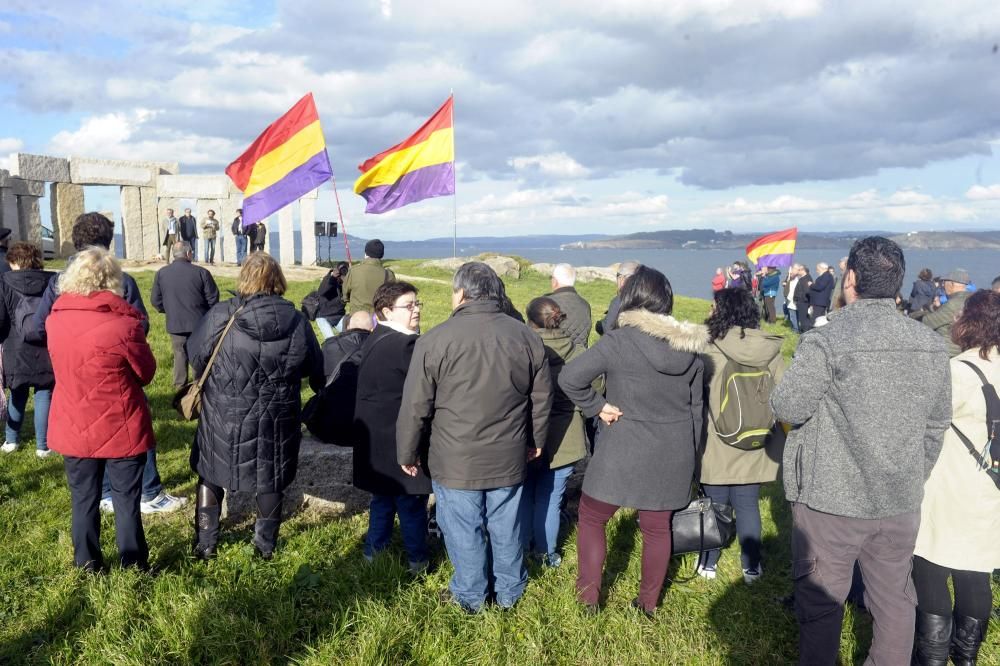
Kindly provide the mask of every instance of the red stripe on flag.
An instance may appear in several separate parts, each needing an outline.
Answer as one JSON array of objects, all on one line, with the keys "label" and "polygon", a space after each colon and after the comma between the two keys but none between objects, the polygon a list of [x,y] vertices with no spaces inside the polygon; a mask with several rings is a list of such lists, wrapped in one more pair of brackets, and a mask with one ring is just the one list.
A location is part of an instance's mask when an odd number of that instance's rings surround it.
[{"label": "red stripe on flag", "polygon": [[357,167],[363,173],[367,172],[390,154],[422,142],[428,139],[433,132],[453,126],[453,97],[450,96],[446,102],[430,117],[420,129],[415,133],[400,143],[370,158]]},{"label": "red stripe on flag", "polygon": [[302,98],[287,112],[266,128],[262,134],[252,143],[248,149],[228,166],[225,171],[240,191],[244,191],[248,185],[255,163],[262,157],[286,142],[303,128],[318,120],[318,115],[311,92]]},{"label": "red stripe on flag", "polygon": [[797,240],[797,228],[792,228],[763,236],[750,243],[745,249],[748,255],[756,248],[764,244],[787,240]]}]

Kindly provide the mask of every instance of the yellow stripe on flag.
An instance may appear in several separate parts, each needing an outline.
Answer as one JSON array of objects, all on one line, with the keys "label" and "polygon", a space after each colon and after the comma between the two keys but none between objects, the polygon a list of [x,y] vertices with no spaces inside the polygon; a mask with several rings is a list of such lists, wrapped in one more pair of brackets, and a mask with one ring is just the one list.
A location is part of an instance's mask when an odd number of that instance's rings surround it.
[{"label": "yellow stripe on flag", "polygon": [[794,240],[783,240],[761,245],[756,248],[750,253],[749,258],[754,261],[760,257],[771,255],[790,254],[794,254],[796,241]]},{"label": "yellow stripe on flag", "polygon": [[386,156],[382,161],[359,177],[354,186],[354,191],[359,194],[367,189],[395,183],[405,174],[422,168],[454,161],[453,128],[445,128],[434,132],[424,141]]},{"label": "yellow stripe on flag", "polygon": [[287,141],[261,157],[255,164],[243,196],[248,197],[272,185],[325,148],[325,140],[318,120],[304,127]]}]

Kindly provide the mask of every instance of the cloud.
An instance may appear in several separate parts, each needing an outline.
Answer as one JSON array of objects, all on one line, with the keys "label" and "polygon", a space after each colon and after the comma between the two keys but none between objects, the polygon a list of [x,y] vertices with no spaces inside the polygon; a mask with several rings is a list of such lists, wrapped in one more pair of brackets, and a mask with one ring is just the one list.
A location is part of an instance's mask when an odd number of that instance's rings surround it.
[{"label": "cloud", "polygon": [[509,164],[519,173],[537,173],[541,175],[558,179],[572,179],[586,177],[590,172],[589,170],[564,152],[539,155],[515,157],[509,160]]},{"label": "cloud", "polygon": [[995,200],[1000,200],[1000,184],[996,184],[989,186],[975,185],[969,188],[965,195],[968,199],[976,201]]}]

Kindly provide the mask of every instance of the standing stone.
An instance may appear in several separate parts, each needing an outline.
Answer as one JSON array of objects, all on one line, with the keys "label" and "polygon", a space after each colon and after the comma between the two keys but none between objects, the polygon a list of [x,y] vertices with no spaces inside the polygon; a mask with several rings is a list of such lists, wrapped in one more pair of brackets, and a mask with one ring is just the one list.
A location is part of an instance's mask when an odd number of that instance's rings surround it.
[{"label": "standing stone", "polygon": [[142,236],[142,259],[151,260],[164,254],[160,246],[162,239],[159,227],[157,205],[157,192],[155,187],[140,187],[140,208]]},{"label": "standing stone", "polygon": [[[117,238],[120,228],[116,228],[112,238],[112,242],[108,250],[115,256],[118,256],[116,247],[118,243]],[[115,215],[113,211],[99,211],[99,213],[115,224]]]},{"label": "standing stone", "polygon": [[294,266],[294,242],[293,219],[294,208],[297,203],[294,202],[279,210],[278,215],[279,257],[279,262],[282,266],[289,267]]},{"label": "standing stone", "polygon": [[120,208],[121,212],[124,244],[124,257],[129,260],[137,260],[143,257],[143,240],[141,214],[141,199],[140,188],[136,186],[122,186],[120,190]]},{"label": "standing stone", "polygon": [[13,242],[21,239],[19,216],[17,197],[11,188],[7,187],[0,187],[0,223],[3,227],[12,230],[8,241]]},{"label": "standing stone", "polygon": [[82,186],[68,183],[53,183],[50,187],[50,206],[54,237],[57,255],[64,258],[72,255],[75,251],[72,239],[72,231],[73,225],[78,216],[84,214],[84,191]]},{"label": "standing stone", "polygon": [[316,198],[303,198],[299,200],[300,208],[301,250],[301,264],[304,266],[310,266],[316,264],[316,238],[315,234]]},{"label": "standing stone", "polygon": [[42,249],[42,238],[41,231],[42,223],[40,211],[39,198],[32,196],[21,196],[17,197],[20,232],[23,239],[34,244]]}]

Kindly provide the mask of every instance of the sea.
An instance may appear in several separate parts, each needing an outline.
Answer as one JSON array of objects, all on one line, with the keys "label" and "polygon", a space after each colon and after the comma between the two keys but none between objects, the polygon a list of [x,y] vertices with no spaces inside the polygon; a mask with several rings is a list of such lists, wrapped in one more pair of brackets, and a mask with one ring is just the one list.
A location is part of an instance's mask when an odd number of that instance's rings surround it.
[{"label": "sea", "polygon": [[[707,298],[711,296],[711,281],[716,269],[746,258],[737,250],[667,249],[620,250],[603,249],[561,250],[560,243],[568,242],[565,237],[540,237],[537,243],[528,237],[518,239],[496,238],[458,239],[458,256],[472,257],[485,252],[519,255],[533,262],[556,263],[564,262],[579,266],[607,266],[626,260],[635,260],[664,272],[669,279],[676,293],[685,296]],[[989,288],[993,279],[1000,275],[1000,250],[906,250],[907,267],[903,295],[907,297],[912,284],[922,268],[929,268],[936,277],[960,268],[968,271],[975,285],[981,288]],[[388,259],[445,258],[454,255],[451,239],[432,239],[426,241],[384,242]],[[808,266],[813,274],[817,263],[824,262],[835,266],[850,250],[846,245],[842,248],[826,250],[802,250],[796,253],[795,260]],[[320,260],[344,261],[346,254],[342,237],[317,239],[317,254]],[[270,253],[277,255],[280,250],[281,237],[277,231],[268,234]],[[351,239],[350,245],[353,258],[357,261],[363,254],[363,240]],[[296,262],[301,259],[301,239],[297,232],[294,237]],[[119,237],[116,247],[123,247]]]}]

